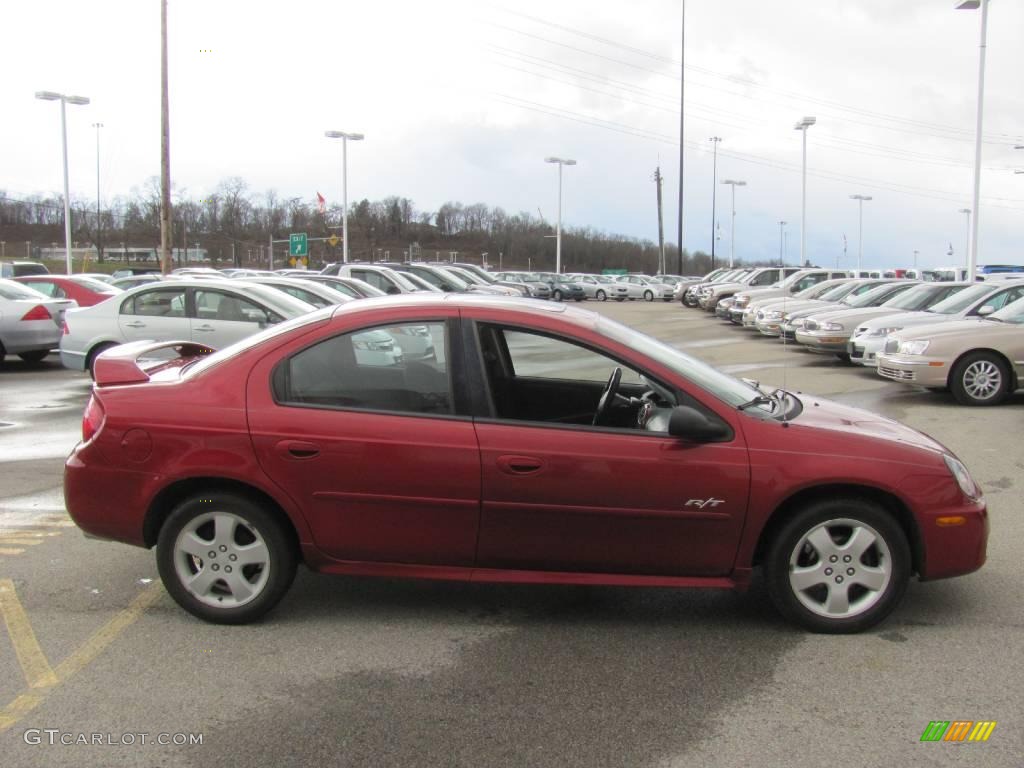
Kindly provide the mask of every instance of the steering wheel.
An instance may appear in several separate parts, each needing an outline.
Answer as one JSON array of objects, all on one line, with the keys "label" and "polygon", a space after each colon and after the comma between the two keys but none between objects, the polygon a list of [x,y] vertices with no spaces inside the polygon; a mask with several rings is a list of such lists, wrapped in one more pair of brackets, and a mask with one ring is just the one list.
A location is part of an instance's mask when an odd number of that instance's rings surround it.
[{"label": "steering wheel", "polygon": [[615,366],[601,395],[592,423],[594,426],[598,425],[609,410],[614,400],[620,385],[622,374],[622,368]]}]

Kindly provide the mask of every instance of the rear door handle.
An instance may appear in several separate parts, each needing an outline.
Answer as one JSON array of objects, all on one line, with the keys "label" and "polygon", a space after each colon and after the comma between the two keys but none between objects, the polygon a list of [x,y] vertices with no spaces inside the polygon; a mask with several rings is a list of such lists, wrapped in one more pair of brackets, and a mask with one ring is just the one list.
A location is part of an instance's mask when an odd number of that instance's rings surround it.
[{"label": "rear door handle", "polygon": [[296,440],[283,440],[276,444],[277,451],[287,459],[298,460],[309,459],[314,458],[320,454],[320,448],[318,445],[308,442]]},{"label": "rear door handle", "polygon": [[125,325],[132,328],[141,328],[146,327],[145,323],[138,321],[131,322],[126,322]]},{"label": "rear door handle", "polygon": [[212,332],[216,330],[212,325],[206,324],[207,325],[197,326],[193,330],[197,331],[208,332]]},{"label": "rear door handle", "polygon": [[496,463],[503,472],[514,475],[526,475],[533,474],[541,470],[544,465],[543,461],[534,457],[518,455],[503,455],[498,458]]}]

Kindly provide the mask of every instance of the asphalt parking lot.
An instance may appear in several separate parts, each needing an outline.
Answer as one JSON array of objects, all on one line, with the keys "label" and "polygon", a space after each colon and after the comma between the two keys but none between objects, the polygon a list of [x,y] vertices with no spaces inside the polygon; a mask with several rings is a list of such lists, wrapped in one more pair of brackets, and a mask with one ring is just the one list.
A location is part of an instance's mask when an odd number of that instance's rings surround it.
[{"label": "asphalt parking lot", "polygon": [[[965,462],[987,495],[992,526],[988,564],[963,579],[910,585],[903,603],[880,628],[854,637],[804,635],[776,615],[759,580],[745,595],[711,591],[474,585],[328,577],[301,571],[291,592],[264,623],[244,627],[208,626],[182,611],[161,591],[153,552],[83,538],[64,513],[60,488],[63,460],[78,438],[89,378],[63,370],[54,355],[37,368],[12,359],[0,373],[0,605],[6,630],[0,634],[0,753],[3,766],[203,766],[218,765],[479,766],[1022,766],[1024,751],[1024,618],[1020,595],[1024,395],[996,408],[963,409],[952,399],[881,379],[870,371],[791,349],[675,304],[586,304],[638,327],[734,374],[864,407],[908,423],[946,444]],[[996,721],[996,727],[985,743],[921,743],[922,731],[933,720]],[[160,736],[201,736],[202,744],[155,744]],[[81,735],[102,734],[103,744],[65,744]]]}]

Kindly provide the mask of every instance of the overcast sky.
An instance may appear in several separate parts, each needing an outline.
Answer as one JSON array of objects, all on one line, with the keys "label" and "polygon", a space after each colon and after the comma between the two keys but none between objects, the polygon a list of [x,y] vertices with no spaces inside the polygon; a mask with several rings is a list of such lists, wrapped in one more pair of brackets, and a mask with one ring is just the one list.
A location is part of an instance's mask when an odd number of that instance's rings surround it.
[{"label": "overcast sky", "polygon": [[[241,176],[257,194],[267,189],[313,201],[318,190],[333,204],[341,198],[341,146],[322,135],[328,129],[366,133],[366,141],[349,146],[349,199],[405,195],[427,212],[452,199],[557,216],[557,170],[542,159],[553,154],[579,162],[564,172],[564,223],[657,240],[654,167],[664,172],[666,240],[676,241],[679,119],[680,0],[618,2],[517,0],[507,5],[450,0],[353,3],[346,0],[169,0],[172,179],[197,198],[228,176]],[[951,0],[689,0],[686,20],[685,247],[710,251],[712,232],[712,136],[719,136],[718,179],[745,180],[736,193],[736,256],[775,259],[780,249],[780,220],[786,221],[788,263],[799,259],[801,141],[792,125],[806,114],[819,121],[808,133],[807,257],[818,263],[853,265],[858,253],[857,193],[875,198],[864,204],[864,265],[909,266],[917,248],[921,266],[964,263],[971,185],[981,11],[955,11]],[[0,82],[0,189],[13,197],[61,190],[59,106],[32,98],[37,89],[86,95],[91,105],[67,108],[72,195],[96,196],[96,133],[91,124],[101,122],[101,197],[108,201],[159,173],[159,0],[11,1],[4,6],[5,73]],[[1024,261],[1024,174],[1024,149],[1024,91],[1020,86],[1024,3],[992,0],[989,24],[979,262]],[[718,255],[729,255],[730,188],[717,185]]]}]

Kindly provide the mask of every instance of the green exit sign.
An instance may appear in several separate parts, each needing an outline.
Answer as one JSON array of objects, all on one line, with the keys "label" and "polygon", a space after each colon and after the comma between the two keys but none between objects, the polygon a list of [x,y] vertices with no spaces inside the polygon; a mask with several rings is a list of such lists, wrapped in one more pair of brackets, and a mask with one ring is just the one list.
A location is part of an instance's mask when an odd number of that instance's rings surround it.
[{"label": "green exit sign", "polygon": [[289,256],[308,256],[308,240],[307,233],[292,233],[289,237]]}]

